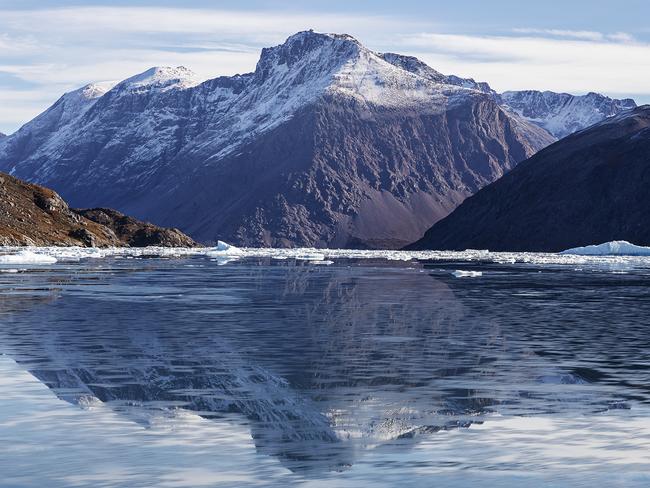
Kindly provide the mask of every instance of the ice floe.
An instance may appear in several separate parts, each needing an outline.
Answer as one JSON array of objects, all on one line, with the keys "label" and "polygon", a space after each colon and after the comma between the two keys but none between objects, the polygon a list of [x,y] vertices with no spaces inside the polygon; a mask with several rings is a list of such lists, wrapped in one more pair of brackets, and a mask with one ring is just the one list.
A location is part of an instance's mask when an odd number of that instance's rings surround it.
[{"label": "ice floe", "polygon": [[635,245],[627,241],[612,241],[600,244],[574,248],[563,251],[559,254],[568,255],[587,255],[610,256],[650,256],[650,247],[647,247]]},{"label": "ice floe", "polygon": [[23,250],[16,253],[0,255],[0,264],[53,264],[57,262],[57,258],[47,254],[36,253],[30,250]]},{"label": "ice floe", "polygon": [[456,270],[450,274],[458,278],[465,277],[481,277],[483,273],[479,271],[472,271]]},{"label": "ice floe", "polygon": [[238,256],[242,255],[242,250],[239,248],[222,241],[218,241],[216,247],[210,248],[205,252],[206,256],[219,258],[220,257],[231,257]]},{"label": "ice floe", "polygon": [[325,261],[325,254],[320,252],[306,252],[302,253],[295,256],[295,259],[299,260],[312,261],[316,261],[320,262]]}]

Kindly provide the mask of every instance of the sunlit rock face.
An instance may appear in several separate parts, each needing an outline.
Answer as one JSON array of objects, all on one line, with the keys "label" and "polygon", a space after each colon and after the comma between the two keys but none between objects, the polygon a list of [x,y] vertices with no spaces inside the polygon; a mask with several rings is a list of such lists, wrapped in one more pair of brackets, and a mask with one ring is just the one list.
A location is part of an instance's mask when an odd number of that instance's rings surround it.
[{"label": "sunlit rock face", "polygon": [[188,247],[198,246],[196,242],[176,229],[166,229],[132,218],[110,209],[71,209],[65,201],[55,192],[48,188],[26,182],[0,172],[0,246],[70,246],[100,248],[126,246],[143,247],[147,246]]}]

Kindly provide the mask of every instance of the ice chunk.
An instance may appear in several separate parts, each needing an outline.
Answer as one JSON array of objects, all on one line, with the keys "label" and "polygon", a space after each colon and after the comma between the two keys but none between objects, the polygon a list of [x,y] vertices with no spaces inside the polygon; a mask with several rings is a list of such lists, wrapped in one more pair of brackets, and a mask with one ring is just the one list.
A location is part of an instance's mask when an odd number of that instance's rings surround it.
[{"label": "ice chunk", "polygon": [[316,252],[304,252],[306,253],[297,254],[294,258],[298,260],[315,261],[321,261],[319,262],[325,261],[325,254]]},{"label": "ice chunk", "polygon": [[482,276],[482,272],[478,271],[471,271],[457,270],[451,273],[455,277],[459,278],[464,277],[478,277]]},{"label": "ice chunk", "polygon": [[57,262],[56,258],[52,256],[44,254],[38,254],[27,250],[26,250],[13,254],[0,255],[0,264],[52,264]]},{"label": "ice chunk", "polygon": [[215,261],[218,266],[222,266],[230,263],[234,261],[238,261],[239,260],[239,256],[220,256],[212,259],[213,263]]},{"label": "ice chunk", "polygon": [[223,241],[218,241],[217,246],[211,249],[206,252],[206,256],[211,257],[236,256],[242,255],[242,250]]},{"label": "ice chunk", "polygon": [[611,241],[601,244],[572,248],[561,252],[560,254],[579,255],[617,255],[640,256],[650,256],[650,247],[637,246],[627,241]]}]

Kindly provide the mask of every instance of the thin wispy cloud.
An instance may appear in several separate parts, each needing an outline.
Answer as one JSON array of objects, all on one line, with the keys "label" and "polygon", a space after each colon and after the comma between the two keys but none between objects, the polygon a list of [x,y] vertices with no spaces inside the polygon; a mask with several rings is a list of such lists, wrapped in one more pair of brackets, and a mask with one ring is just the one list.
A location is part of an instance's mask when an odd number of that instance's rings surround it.
[{"label": "thin wispy cloud", "polygon": [[552,29],[524,28],[516,28],[512,31],[517,34],[524,34],[548,37],[575,39],[598,42],[604,41],[625,42],[634,42],[634,37],[627,33],[621,32],[609,33],[605,33],[594,31],[574,30]]},{"label": "thin wispy cloud", "polygon": [[402,38],[403,50],[408,50],[443,71],[451,71],[461,75],[478,77],[489,82],[498,90],[517,89],[543,89],[581,93],[592,91],[611,93],[647,94],[650,90],[647,81],[650,77],[650,43],[626,42],[628,37],[595,36],[591,39],[573,37],[566,39],[535,35],[531,33],[518,35],[482,36],[424,33]]}]

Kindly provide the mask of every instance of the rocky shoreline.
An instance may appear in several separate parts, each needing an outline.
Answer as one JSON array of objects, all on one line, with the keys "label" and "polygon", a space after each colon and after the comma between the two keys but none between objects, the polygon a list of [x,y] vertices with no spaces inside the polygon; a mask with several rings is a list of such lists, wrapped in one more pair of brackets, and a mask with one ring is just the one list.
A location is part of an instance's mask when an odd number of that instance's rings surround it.
[{"label": "rocky shoreline", "polygon": [[0,173],[0,246],[71,246],[94,247],[140,247],[153,246],[176,247],[197,247],[201,245],[177,229],[164,228],[132,218],[110,209],[71,209],[68,205],[55,191],[38,185],[25,182],[4,173]]}]

